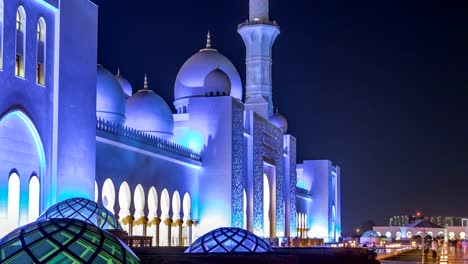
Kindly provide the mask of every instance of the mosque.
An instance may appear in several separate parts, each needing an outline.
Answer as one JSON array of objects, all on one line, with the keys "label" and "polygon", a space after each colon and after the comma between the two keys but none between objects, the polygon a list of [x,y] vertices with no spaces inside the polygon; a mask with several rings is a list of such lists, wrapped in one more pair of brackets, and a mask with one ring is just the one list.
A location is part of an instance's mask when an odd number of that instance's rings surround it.
[{"label": "mosque", "polygon": [[240,24],[237,31],[246,45],[246,80],[242,80],[235,66],[213,46],[208,33],[206,45],[184,63],[175,77],[173,111],[166,101],[153,91],[146,78],[142,86],[133,86],[118,71],[116,75],[97,63],[98,7],[87,0],[62,1],[56,0],[0,0],[0,238],[17,227],[34,221],[50,206],[73,197],[80,197],[94,200],[116,215],[124,229],[131,235],[152,236],[156,246],[188,245],[204,233],[220,227],[239,227],[265,238],[300,237],[322,238],[327,242],[338,241],[341,231],[340,168],[325,160],[296,161],[297,138],[288,133],[288,120],[274,109],[272,89],[272,47],[280,32],[280,26],[269,18],[269,0],[249,0],[249,19]]}]

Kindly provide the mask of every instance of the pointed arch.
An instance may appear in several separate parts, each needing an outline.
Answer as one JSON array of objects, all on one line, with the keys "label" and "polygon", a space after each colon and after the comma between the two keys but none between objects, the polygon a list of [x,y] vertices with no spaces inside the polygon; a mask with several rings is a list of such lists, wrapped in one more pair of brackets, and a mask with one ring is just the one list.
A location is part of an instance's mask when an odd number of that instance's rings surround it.
[{"label": "pointed arch", "polygon": [[189,193],[185,193],[183,199],[183,219],[184,221],[191,220],[191,199]]},{"label": "pointed arch", "polygon": [[148,193],[148,208],[150,221],[153,218],[157,217],[158,201],[158,196],[157,191],[155,187],[151,187]]},{"label": "pointed arch", "polygon": [[174,221],[180,219],[181,201],[180,195],[178,191],[177,190],[173,193],[172,200],[172,217]]},{"label": "pointed arch", "polygon": [[143,186],[140,184],[138,184],[135,189],[134,194],[134,205],[135,211],[134,215],[135,219],[138,219],[146,215],[144,214],[145,204],[145,192]]},{"label": "pointed arch", "polygon": [[102,192],[102,203],[105,208],[111,212],[114,213],[115,198],[115,188],[113,182],[110,178],[107,178],[103,185]]},{"label": "pointed arch", "polygon": [[46,23],[43,17],[40,17],[37,24],[37,45],[36,72],[36,83],[40,85],[45,85],[45,75],[46,45]]},{"label": "pointed arch", "polygon": [[124,181],[120,186],[119,191],[119,205],[120,209],[119,214],[120,219],[124,219],[126,217],[130,215],[131,195],[130,187],[129,187],[128,183]]},{"label": "pointed arch", "polygon": [[[54,198],[52,194],[54,186],[50,183],[44,183],[44,179],[46,170],[46,163],[45,154],[41,138],[36,127],[29,117],[23,112],[19,110],[13,110],[0,118],[0,171],[6,175],[11,175],[11,168],[17,167],[15,172],[19,175],[18,171],[24,172],[28,174],[32,172],[38,179],[41,184],[39,186],[39,197],[35,196],[37,199],[33,202],[38,205],[39,215],[44,208],[51,205]],[[23,190],[24,195],[18,209],[20,213],[20,223],[25,223],[29,222],[29,206],[28,208],[30,177],[22,177],[20,184],[25,187]],[[9,227],[8,220],[8,212],[7,207],[0,211],[0,224],[5,226],[4,230],[0,231],[0,234]],[[0,200],[8,201],[8,192],[0,193]],[[6,187],[8,178],[4,177],[1,181],[3,186]],[[8,141],[8,145],[3,143]],[[23,154],[28,152],[28,156]]]},{"label": "pointed arch", "polygon": [[161,194],[161,207],[162,219],[169,218],[170,200],[169,191],[168,193],[167,189],[163,189],[162,193]]},{"label": "pointed arch", "polygon": [[19,176],[16,172],[12,172],[9,177],[8,184],[8,220],[9,230],[13,230],[19,226],[20,202],[20,180]]},{"label": "pointed arch", "polygon": [[28,205],[29,207],[28,214],[28,218],[29,222],[33,222],[34,221],[39,217],[40,211],[40,202],[39,204],[40,198],[40,183],[38,177],[34,174],[33,174],[30,179],[29,184],[29,201]]},{"label": "pointed arch", "polygon": [[25,10],[23,6],[19,6],[16,12],[16,51],[15,72],[16,76],[23,78],[25,77],[25,62],[26,30],[26,14]]}]

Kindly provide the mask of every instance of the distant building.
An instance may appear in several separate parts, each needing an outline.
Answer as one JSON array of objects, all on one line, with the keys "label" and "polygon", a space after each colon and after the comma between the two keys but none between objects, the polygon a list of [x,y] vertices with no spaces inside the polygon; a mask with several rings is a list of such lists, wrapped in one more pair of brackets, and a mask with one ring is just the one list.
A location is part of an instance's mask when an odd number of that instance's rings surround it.
[{"label": "distant building", "polygon": [[420,212],[418,212],[414,215],[406,215],[394,216],[389,219],[389,226],[404,226],[419,220],[424,219],[429,221],[435,224],[443,226],[455,226],[459,227],[464,226],[468,226],[468,218],[449,216],[425,216]]},{"label": "distant building", "polygon": [[467,238],[468,230],[468,218],[441,216],[425,216],[420,212],[418,212],[414,215],[408,215],[394,216],[389,219],[389,226],[377,226],[372,229],[380,235],[395,240],[400,240],[411,239],[415,235],[421,235],[423,231],[411,227],[407,227],[407,225],[416,221],[423,219],[427,220],[435,224],[446,227],[444,230],[436,229],[427,229],[425,232],[426,235],[444,237],[445,239],[456,240],[462,240]]}]

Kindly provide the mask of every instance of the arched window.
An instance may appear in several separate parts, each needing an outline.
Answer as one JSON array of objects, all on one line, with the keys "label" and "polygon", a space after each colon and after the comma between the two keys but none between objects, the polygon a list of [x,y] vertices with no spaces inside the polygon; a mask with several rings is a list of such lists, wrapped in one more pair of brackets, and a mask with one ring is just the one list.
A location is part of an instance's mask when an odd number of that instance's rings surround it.
[{"label": "arched window", "polygon": [[13,230],[19,226],[19,218],[20,196],[20,180],[19,175],[15,172],[14,172],[10,174],[10,175],[8,183],[8,220],[9,230]]},{"label": "arched window", "polygon": [[411,231],[408,231],[406,234],[406,238],[411,239],[413,235]]},{"label": "arched window", "polygon": [[37,51],[36,74],[36,83],[40,85],[45,85],[45,76],[46,42],[46,24],[44,18],[40,17],[38,21],[37,26]]},{"label": "arched window", "polygon": [[39,216],[40,208],[39,209],[40,202],[39,204],[40,198],[40,183],[38,177],[35,175],[33,175],[30,180],[29,185],[29,205],[28,216],[29,222],[32,222],[36,220]]},{"label": "arched window", "polygon": [[392,238],[392,235],[390,231],[387,231],[385,234],[386,237],[390,239]]},{"label": "arched window", "polygon": [[24,9],[21,5],[17,10],[16,15],[16,51],[15,72],[16,76],[23,78],[25,77],[25,55],[26,33],[25,35],[26,27],[26,14]]},{"label": "arched window", "polygon": [[3,68],[3,46],[4,24],[4,4],[3,0],[0,0],[0,70],[4,69]]}]

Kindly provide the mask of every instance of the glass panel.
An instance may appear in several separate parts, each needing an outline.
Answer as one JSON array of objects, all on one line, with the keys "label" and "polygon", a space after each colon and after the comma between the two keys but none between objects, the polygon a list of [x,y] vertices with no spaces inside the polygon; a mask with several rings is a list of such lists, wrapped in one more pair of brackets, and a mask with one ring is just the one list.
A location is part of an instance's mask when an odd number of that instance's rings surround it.
[{"label": "glass panel", "polygon": [[27,263],[32,263],[34,262],[31,258],[26,252],[22,251],[23,252],[19,252],[18,254],[14,256],[10,259],[4,262],[6,264],[10,264]]},{"label": "glass panel", "polygon": [[43,261],[49,256],[56,252],[58,250],[58,246],[53,243],[49,240],[45,239],[37,243],[32,247],[31,246],[31,251],[34,255],[37,258],[41,261]]}]

